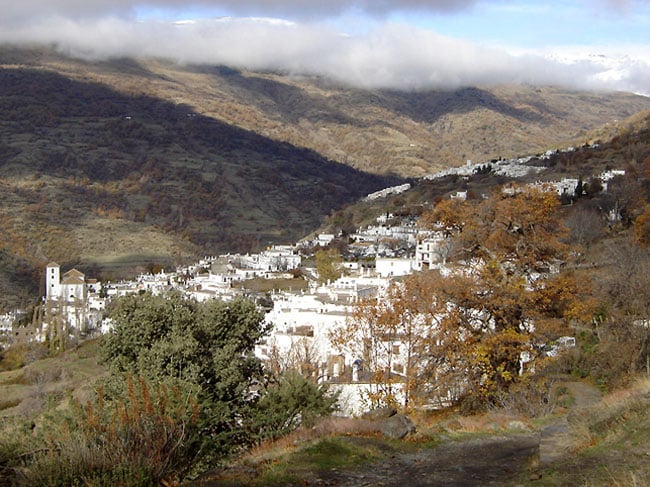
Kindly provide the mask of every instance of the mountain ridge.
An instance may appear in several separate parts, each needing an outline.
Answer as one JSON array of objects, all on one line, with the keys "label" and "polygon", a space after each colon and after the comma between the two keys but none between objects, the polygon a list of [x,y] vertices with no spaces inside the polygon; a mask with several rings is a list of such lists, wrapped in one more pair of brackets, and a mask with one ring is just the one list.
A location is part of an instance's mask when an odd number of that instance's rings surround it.
[{"label": "mountain ridge", "polygon": [[273,139],[312,149],[328,158],[367,172],[418,177],[452,166],[463,165],[467,160],[484,161],[501,157],[512,157],[585,142],[591,131],[612,120],[626,118],[639,111],[650,108],[650,97],[621,93],[601,93],[524,85],[503,85],[491,87],[467,87],[456,90],[403,91],[389,90],[367,90],[348,87],[320,77],[292,76],[280,73],[247,71],[224,66],[184,65],[157,59],[139,60],[119,59],[91,62],[64,57],[52,51],[37,50],[22,58],[20,50],[0,55],[0,61],[17,62],[57,71],[71,78],[99,81],[125,93],[146,94],[189,106],[198,113],[236,125]]}]

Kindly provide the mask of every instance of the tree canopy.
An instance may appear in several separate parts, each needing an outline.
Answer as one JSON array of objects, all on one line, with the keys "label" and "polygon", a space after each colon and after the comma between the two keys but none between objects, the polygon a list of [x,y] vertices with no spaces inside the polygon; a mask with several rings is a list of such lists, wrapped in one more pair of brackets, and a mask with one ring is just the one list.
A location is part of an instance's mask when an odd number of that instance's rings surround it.
[{"label": "tree canopy", "polygon": [[315,253],[316,267],[318,274],[318,281],[321,283],[325,283],[329,281],[334,281],[343,275],[341,267],[342,259],[339,251],[333,247],[326,250],[319,250]]},{"label": "tree canopy", "polygon": [[219,300],[200,303],[183,297],[176,292],[165,296],[154,296],[150,294],[128,296],[118,300],[110,314],[114,329],[104,338],[103,347],[105,358],[116,371],[128,372],[154,380],[167,380],[190,385],[198,389],[209,438],[224,448],[244,442],[246,433],[241,420],[253,414],[254,401],[250,400],[251,392],[262,384],[264,379],[261,362],[254,356],[254,345],[266,332],[262,312],[249,300],[237,299],[227,303]]},{"label": "tree canopy", "polygon": [[255,344],[269,331],[263,320],[263,314],[252,301],[240,297],[228,302],[216,300],[199,303],[174,292],[161,297],[146,293],[120,298],[110,312],[114,328],[105,338],[103,344],[104,356],[115,371],[131,373],[155,381],[170,381],[196,390],[201,409],[205,445],[203,449],[222,454],[255,441],[283,433],[300,424],[302,419],[328,414],[333,410],[335,399],[328,397],[326,389],[294,378],[270,377],[263,368],[261,362],[254,354]]}]

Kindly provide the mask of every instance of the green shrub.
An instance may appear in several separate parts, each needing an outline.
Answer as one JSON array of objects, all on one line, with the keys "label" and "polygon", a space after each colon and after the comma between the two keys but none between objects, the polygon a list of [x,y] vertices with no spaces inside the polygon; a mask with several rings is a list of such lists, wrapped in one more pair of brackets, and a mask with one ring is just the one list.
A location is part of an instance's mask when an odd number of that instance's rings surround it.
[{"label": "green shrub", "polygon": [[216,461],[251,442],[248,426],[251,420],[256,400],[251,394],[264,380],[261,362],[254,355],[254,346],[266,331],[262,314],[251,300],[237,299],[227,302],[216,300],[200,303],[175,293],[157,297],[147,293],[142,295],[124,297],[116,302],[110,315],[114,322],[113,331],[104,337],[102,344],[105,358],[114,371],[134,373],[156,381],[170,380],[197,389],[201,414],[200,419],[205,441],[202,451]]},{"label": "green shrub", "polygon": [[106,402],[100,388],[95,401],[82,404],[73,401],[71,410],[65,415],[59,413],[49,418],[40,430],[38,442],[43,446],[27,457],[24,473],[16,480],[19,485],[62,486],[75,485],[104,486],[150,486],[165,481],[174,482],[183,478],[199,451],[199,411],[195,393],[162,384],[152,385],[140,377],[137,381],[127,376],[124,400]]},{"label": "green shrub", "polygon": [[330,415],[335,409],[338,395],[330,394],[326,385],[318,385],[308,380],[298,373],[293,371],[289,371],[281,375],[277,381],[269,386],[259,400],[255,408],[255,418],[251,425],[251,433],[260,440],[275,439],[288,433],[301,425],[311,427],[317,418]]}]

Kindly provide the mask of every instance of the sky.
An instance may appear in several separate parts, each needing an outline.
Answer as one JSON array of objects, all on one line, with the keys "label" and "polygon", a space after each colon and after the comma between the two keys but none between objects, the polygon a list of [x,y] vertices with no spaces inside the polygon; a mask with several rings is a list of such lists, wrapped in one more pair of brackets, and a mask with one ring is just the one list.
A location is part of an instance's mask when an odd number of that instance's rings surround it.
[{"label": "sky", "polygon": [[103,59],[128,56],[160,57],[185,64],[225,64],[236,68],[274,70],[294,75],[324,76],[359,87],[423,90],[507,83],[563,86],[599,90],[622,90],[650,96],[650,0],[520,0],[105,0],[0,0],[0,43],[48,43],[63,53],[87,59]]}]

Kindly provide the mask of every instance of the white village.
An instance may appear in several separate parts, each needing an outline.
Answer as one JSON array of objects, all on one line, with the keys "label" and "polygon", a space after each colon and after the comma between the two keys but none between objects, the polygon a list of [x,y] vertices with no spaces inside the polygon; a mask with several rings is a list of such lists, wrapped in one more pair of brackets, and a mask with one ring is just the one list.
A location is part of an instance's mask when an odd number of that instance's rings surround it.
[{"label": "white village", "polygon": [[[356,256],[356,260],[337,262],[341,277],[330,282],[320,279],[312,257],[316,250],[325,248],[341,235],[319,234],[292,245],[275,245],[257,254],[228,254],[204,258],[192,265],[154,274],[142,274],[130,281],[102,282],[86,276],[76,269],[63,269],[55,262],[48,263],[44,270],[45,294],[31,321],[31,326],[21,327],[13,326],[18,313],[11,313],[0,317],[0,330],[8,342],[31,340],[54,343],[93,337],[110,332],[112,325],[104,312],[111,299],[131,294],[150,293],[160,296],[173,290],[199,302],[214,299],[228,301],[240,296],[254,297],[239,284],[250,279],[290,279],[300,274],[309,284],[303,289],[266,292],[265,320],[271,330],[268,336],[256,346],[255,353],[264,362],[280,369],[297,368],[305,375],[320,383],[326,382],[339,391],[340,408],[344,414],[353,415],[364,411],[364,398],[374,388],[362,349],[333,343],[336,331],[349,327],[356,304],[368,299],[382,300],[392,286],[399,286],[402,278],[419,271],[437,269],[442,276],[457,272],[467,272],[472,263],[447,263],[452,244],[443,227],[436,231],[422,229],[414,217],[398,218],[391,214],[383,214],[372,224],[346,237],[350,254]],[[400,384],[406,380],[405,372],[410,351],[408,342],[390,337],[390,358],[380,358],[373,366],[388,370],[399,397]],[[544,168],[525,166],[530,158],[497,162],[491,170],[510,177],[518,177]],[[580,182],[577,178],[553,182],[535,183],[531,186],[562,195],[573,195]],[[429,179],[455,174],[466,177],[486,166],[469,162],[466,166],[432,175]],[[409,184],[370,194],[367,199],[376,199],[408,190]],[[605,192],[610,179],[624,175],[625,171],[613,170],[597,175]],[[562,337],[548,353],[557,353],[557,347],[569,347],[575,344],[573,337]],[[451,392],[447,391],[430,404],[434,408],[448,404]],[[520,371],[533,367],[530,354],[522,353]],[[458,191],[448,197],[462,199],[467,197],[466,192]]]}]

